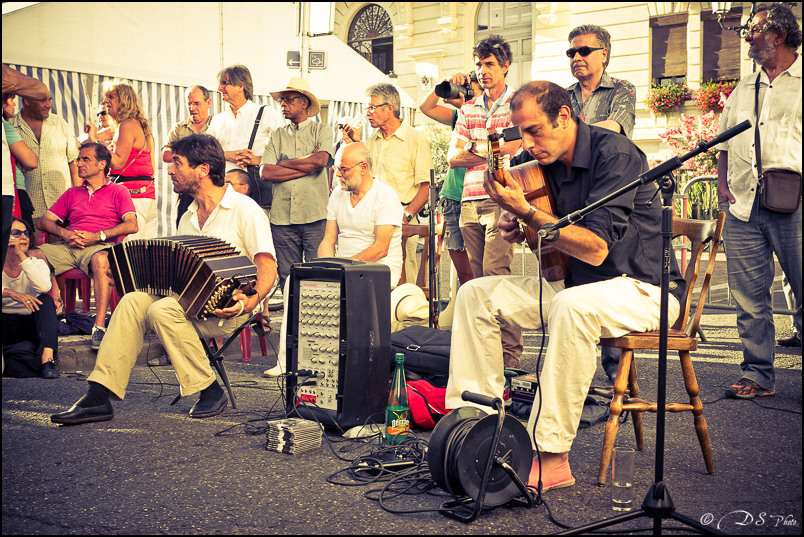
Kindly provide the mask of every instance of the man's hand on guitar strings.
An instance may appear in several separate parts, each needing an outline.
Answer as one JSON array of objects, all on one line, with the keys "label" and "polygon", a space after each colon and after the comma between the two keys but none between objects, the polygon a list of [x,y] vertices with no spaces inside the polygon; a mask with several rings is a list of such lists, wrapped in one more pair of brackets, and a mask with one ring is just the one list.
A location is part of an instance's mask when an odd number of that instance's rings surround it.
[{"label": "man's hand on guitar strings", "polygon": [[510,212],[516,217],[521,217],[526,215],[530,209],[530,204],[525,197],[524,193],[520,185],[515,181],[507,170],[503,170],[504,178],[506,184],[501,184],[494,174],[487,170],[484,177],[484,185],[487,192],[493,200],[505,210]]},{"label": "man's hand on guitar strings", "polygon": [[503,212],[498,222],[498,226],[500,229],[502,238],[508,242],[514,244],[520,244],[526,239],[525,235],[522,231],[516,216],[508,212]]}]

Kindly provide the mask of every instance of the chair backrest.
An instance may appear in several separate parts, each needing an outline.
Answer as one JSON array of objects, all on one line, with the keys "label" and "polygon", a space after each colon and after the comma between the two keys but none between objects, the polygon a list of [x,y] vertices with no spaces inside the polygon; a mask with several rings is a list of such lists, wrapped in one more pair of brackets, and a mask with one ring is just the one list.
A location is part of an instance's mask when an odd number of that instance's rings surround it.
[{"label": "chair backrest", "polygon": [[[429,260],[429,249],[430,233],[428,224],[402,224],[402,238],[408,238],[408,240],[418,240],[419,236],[424,238],[424,243],[420,259],[418,272],[415,284],[425,291],[425,295],[429,297],[429,280],[428,276]],[[436,241],[435,256],[435,267],[437,271],[440,262],[442,241],[443,237],[444,227],[443,222],[436,223],[434,236]],[[403,269],[398,285],[406,283],[406,277],[404,267],[406,256],[405,248],[403,248]]]},{"label": "chair backrest", "polygon": [[683,330],[687,327],[692,304],[694,300],[695,285],[699,277],[703,254],[707,247],[711,245],[704,278],[695,303],[695,317],[685,332],[694,338],[699,326],[715,265],[716,256],[721,243],[721,238],[725,217],[725,212],[720,212],[716,220],[696,220],[680,218],[673,218],[673,238],[685,236],[691,243],[690,259],[684,275],[687,286],[685,294],[682,300],[679,316],[672,328],[678,330]]}]

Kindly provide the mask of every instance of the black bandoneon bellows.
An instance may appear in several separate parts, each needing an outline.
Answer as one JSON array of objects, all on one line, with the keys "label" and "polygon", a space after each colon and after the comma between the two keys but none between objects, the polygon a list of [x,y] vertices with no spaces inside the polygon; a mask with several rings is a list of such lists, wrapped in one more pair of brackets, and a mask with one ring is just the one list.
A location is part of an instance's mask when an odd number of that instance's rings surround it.
[{"label": "black bandoneon bellows", "polygon": [[202,320],[211,316],[213,310],[230,306],[233,293],[238,290],[245,292],[253,287],[256,280],[257,269],[250,259],[227,242],[215,237],[184,235],[149,239],[138,239],[120,243],[110,248],[109,255],[110,266],[116,288],[120,294],[136,291],[175,298],[183,308],[188,317]]}]

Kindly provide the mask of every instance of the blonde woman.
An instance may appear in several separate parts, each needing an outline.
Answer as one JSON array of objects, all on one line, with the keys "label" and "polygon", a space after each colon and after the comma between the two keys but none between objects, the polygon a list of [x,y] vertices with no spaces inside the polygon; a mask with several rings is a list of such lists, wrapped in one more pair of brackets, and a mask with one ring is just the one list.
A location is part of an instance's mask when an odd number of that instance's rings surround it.
[{"label": "blonde woman", "polygon": [[94,125],[89,126],[89,138],[93,141],[105,142],[105,137],[113,136],[110,149],[112,155],[111,176],[118,176],[117,182],[124,183],[130,192],[136,208],[139,232],[128,236],[127,240],[139,238],[151,238],[156,236],[157,222],[154,175],[154,140],[150,126],[135,90],[129,81],[119,79],[115,79],[104,84],[104,105],[115,125],[113,135],[109,131],[99,133]]}]

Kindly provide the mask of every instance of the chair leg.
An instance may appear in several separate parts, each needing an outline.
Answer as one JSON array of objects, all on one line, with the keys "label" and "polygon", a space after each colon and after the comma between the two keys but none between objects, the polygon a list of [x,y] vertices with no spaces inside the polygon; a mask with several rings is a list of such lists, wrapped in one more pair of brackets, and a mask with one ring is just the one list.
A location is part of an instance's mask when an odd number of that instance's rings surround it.
[{"label": "chair leg", "polygon": [[57,283],[61,283],[62,291],[62,296],[64,303],[64,312],[65,314],[75,310],[76,302],[76,295],[75,280],[67,280],[63,278],[57,277]]},{"label": "chair leg", "polygon": [[237,409],[237,405],[235,396],[232,390],[225,368],[221,359],[215,358],[211,360],[213,365],[224,384],[228,393],[233,409]]},{"label": "chair leg", "polygon": [[247,327],[242,330],[240,334],[241,352],[241,362],[251,362],[251,331],[249,327]]},{"label": "chair leg", "polygon": [[[642,419],[643,411],[631,411],[632,420],[635,436],[637,448],[641,452],[644,448],[643,423]],[[632,361],[629,373],[629,391],[630,397],[637,398],[639,397],[639,389],[637,381],[637,368],[635,360],[633,358],[633,350],[632,353]]]},{"label": "chair leg", "polygon": [[714,474],[714,468],[709,438],[708,429],[705,418],[703,416],[703,408],[702,403],[699,397],[699,389],[689,352],[683,351],[679,351],[685,387],[690,399],[690,403],[693,407],[694,425],[704,459],[705,464],[708,474]]},{"label": "chair leg", "polygon": [[614,385],[613,396],[610,406],[610,414],[605,427],[604,440],[597,482],[599,486],[604,486],[606,482],[606,476],[609,466],[611,457],[619,426],[618,420],[622,412],[624,394],[626,389],[626,385],[633,356],[633,351],[626,349],[622,349],[621,356]]},{"label": "chair leg", "polygon": [[82,313],[88,314],[90,310],[90,305],[92,294],[92,280],[87,278],[80,280],[80,285],[82,304]]}]

